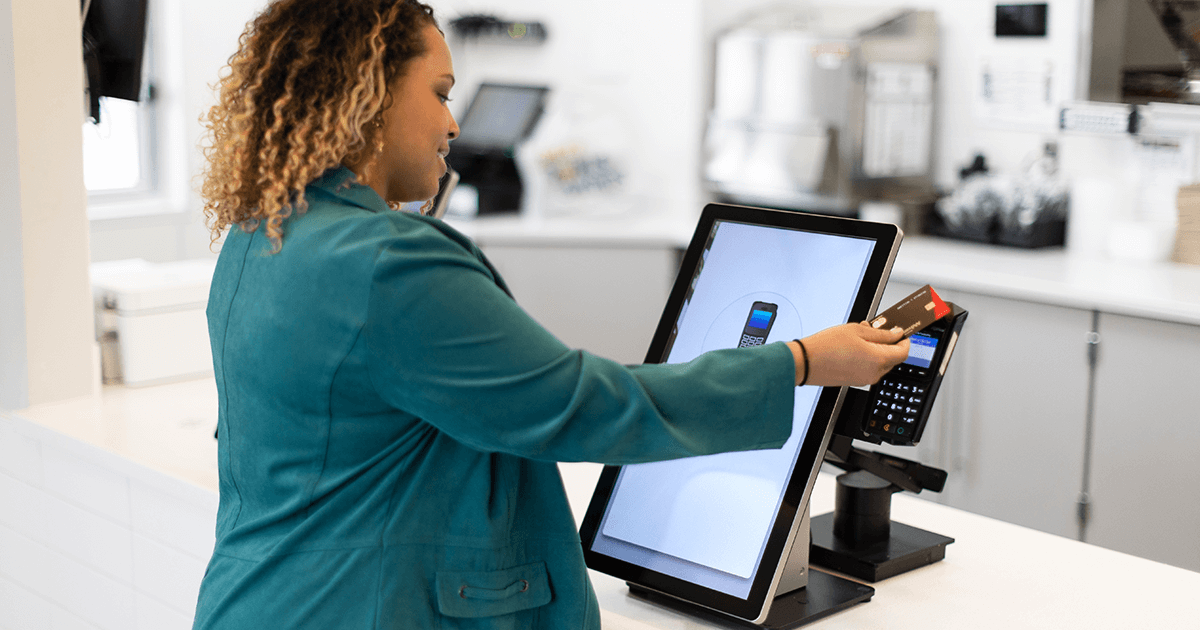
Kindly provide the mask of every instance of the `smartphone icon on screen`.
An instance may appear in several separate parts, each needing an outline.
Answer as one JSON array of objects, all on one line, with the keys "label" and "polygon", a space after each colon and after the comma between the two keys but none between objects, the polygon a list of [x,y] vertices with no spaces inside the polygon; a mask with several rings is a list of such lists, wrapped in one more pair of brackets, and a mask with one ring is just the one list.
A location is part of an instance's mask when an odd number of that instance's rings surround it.
[{"label": "smartphone icon on screen", "polygon": [[753,305],[747,318],[738,347],[750,347],[764,344],[771,328],[775,320],[778,307],[776,304],[756,301]]}]

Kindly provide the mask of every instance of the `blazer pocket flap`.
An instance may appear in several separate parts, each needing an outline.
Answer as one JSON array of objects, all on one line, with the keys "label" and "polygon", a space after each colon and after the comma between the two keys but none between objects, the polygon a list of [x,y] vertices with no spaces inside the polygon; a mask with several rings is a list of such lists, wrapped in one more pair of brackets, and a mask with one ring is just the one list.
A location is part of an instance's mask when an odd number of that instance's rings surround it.
[{"label": "blazer pocket flap", "polygon": [[552,600],[547,570],[544,561],[506,569],[484,572],[437,572],[436,577],[436,587],[439,610],[445,616],[469,618],[498,616],[545,605]]}]

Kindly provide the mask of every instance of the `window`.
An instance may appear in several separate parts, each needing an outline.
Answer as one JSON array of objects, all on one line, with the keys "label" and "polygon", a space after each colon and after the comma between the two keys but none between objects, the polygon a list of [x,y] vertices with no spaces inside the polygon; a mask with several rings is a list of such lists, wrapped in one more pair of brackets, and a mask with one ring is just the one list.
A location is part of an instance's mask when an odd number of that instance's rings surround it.
[{"label": "window", "polygon": [[139,102],[103,97],[100,101],[100,120],[98,124],[88,120],[83,123],[84,178],[91,202],[114,202],[151,193],[156,189],[152,165],[154,133],[153,116],[153,100],[146,98]]}]

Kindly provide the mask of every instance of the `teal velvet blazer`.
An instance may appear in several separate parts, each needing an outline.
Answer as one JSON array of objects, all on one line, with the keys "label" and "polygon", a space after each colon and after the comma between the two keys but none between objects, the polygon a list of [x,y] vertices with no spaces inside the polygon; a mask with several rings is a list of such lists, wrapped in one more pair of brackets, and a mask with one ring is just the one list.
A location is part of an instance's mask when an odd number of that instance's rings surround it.
[{"label": "teal velvet blazer", "polygon": [[353,182],[350,171],[338,167],[307,187],[308,210],[287,220],[282,249],[274,255],[262,231],[231,230],[219,256],[207,309],[219,402],[219,506],[216,547],[199,591],[196,629],[599,628],[599,613],[555,461],[588,461],[618,464],[781,446],[790,434],[795,387],[793,356],[783,344],[711,353],[687,364],[627,367],[565,346],[521,310],[484,256],[467,238],[437,219],[390,210],[373,190]]}]

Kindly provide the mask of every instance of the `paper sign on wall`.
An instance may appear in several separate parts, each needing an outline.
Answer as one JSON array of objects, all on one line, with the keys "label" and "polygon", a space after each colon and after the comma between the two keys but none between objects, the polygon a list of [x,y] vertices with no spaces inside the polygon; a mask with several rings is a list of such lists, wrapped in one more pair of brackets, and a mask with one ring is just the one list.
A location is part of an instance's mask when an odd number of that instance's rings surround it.
[{"label": "paper sign on wall", "polygon": [[1054,64],[1050,59],[1040,58],[1005,57],[983,59],[980,64],[974,96],[976,117],[981,125],[1044,131],[1053,131],[1057,128],[1058,105],[1061,101],[1055,79]]}]

